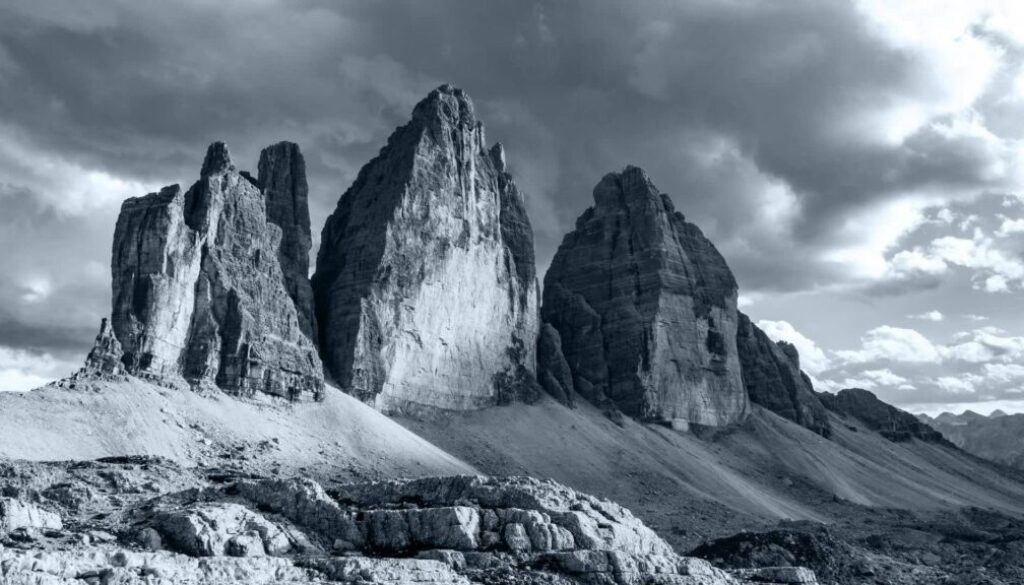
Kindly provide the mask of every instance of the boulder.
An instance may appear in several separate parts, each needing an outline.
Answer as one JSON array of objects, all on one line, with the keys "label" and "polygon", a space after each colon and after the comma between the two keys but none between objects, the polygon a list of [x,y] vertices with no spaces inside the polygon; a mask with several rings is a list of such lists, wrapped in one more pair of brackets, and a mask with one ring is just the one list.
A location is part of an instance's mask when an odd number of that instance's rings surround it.
[{"label": "boulder", "polygon": [[740,313],[737,342],[744,384],[751,401],[764,407],[825,437],[831,436],[831,428],[826,410],[814,391],[809,377],[800,370],[799,355],[795,347],[785,342],[774,342],[744,314]]},{"label": "boulder", "polygon": [[269,220],[264,194],[234,167],[224,143],[214,143],[207,152],[199,180],[185,193],[176,185],[144,197],[128,199],[123,203],[115,232],[113,250],[113,332],[123,348],[126,371],[169,385],[218,388],[239,395],[262,393],[295,399],[322,395],[323,377],[315,346],[304,332],[281,265],[283,230]]},{"label": "boulder", "polygon": [[748,412],[748,399],[743,384],[736,341],[738,321],[736,281],[721,255],[701,231],[676,211],[670,199],[656,188],[643,170],[628,166],[623,172],[607,174],[594,189],[595,204],[579,217],[574,230],[565,236],[545,277],[542,320],[557,329],[566,362],[571,366],[575,392],[596,403],[609,399],[624,413],[643,421],[669,424],[686,429],[690,424],[714,427],[725,426],[742,420]]},{"label": "boulder", "polygon": [[343,194],[323,230],[313,280],[321,353],[328,373],[340,388],[385,412],[413,414],[442,410],[469,410],[535,398],[540,394],[535,378],[535,342],[538,331],[538,298],[532,235],[522,196],[506,167],[504,152],[500,145],[487,149],[482,123],[477,120],[470,97],[449,85],[434,90],[414,108],[411,121],[395,131],[377,157],[362,168],[354,184]]},{"label": "boulder", "polygon": [[161,511],[155,516],[154,523],[164,542],[174,549],[190,556],[205,557],[228,556],[278,556],[292,551],[292,542],[286,530],[246,507],[238,504],[217,502],[193,504],[187,507]]},{"label": "boulder", "polygon": [[59,514],[44,509],[35,504],[15,498],[5,497],[0,497],[0,535],[6,534],[19,529],[42,530],[61,530],[63,526],[62,518]]}]

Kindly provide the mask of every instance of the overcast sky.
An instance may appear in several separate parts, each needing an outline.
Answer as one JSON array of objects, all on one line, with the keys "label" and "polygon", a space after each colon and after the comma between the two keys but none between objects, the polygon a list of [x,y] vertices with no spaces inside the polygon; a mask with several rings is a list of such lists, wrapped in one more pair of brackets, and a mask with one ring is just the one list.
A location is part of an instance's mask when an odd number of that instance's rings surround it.
[{"label": "overcast sky", "polygon": [[0,389],[25,389],[70,372],[81,362],[110,303],[109,255],[119,202],[169,184],[195,181],[207,143],[226,140],[238,166],[254,168],[259,149],[282,138],[299,142],[308,160],[314,232],[358,171],[431,88],[448,81],[470,92],[491,141],[504,142],[510,166],[528,201],[542,274],[564,233],[591,201],[591,190],[603,174],[633,164],[643,167],[683,213],[716,243],[737,275],[743,308],[775,338],[794,341],[819,390],[861,386],[898,405],[933,413],[949,408],[1024,410],[1024,2],[949,1],[705,0],[651,2],[367,2],[240,0],[166,2],[53,0],[0,4]]}]

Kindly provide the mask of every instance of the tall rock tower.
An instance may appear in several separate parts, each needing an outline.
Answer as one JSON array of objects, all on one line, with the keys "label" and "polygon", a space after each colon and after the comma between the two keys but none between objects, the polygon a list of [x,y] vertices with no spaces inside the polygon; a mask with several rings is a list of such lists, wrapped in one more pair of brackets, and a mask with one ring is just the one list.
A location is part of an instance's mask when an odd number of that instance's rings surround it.
[{"label": "tall rock tower", "polygon": [[316,341],[316,329],[312,290],[309,278],[309,254],[312,244],[308,200],[308,190],[304,158],[297,144],[289,142],[280,142],[262,150],[258,165],[257,185],[263,192],[266,205],[267,220],[281,229],[282,237],[278,252],[278,258],[288,292],[295,304],[302,331],[312,340]]},{"label": "tall rock tower", "polygon": [[521,195],[506,168],[502,146],[486,147],[483,124],[476,119],[472,102],[464,92],[447,85],[434,90],[414,108],[412,120],[395,131],[377,157],[364,166],[325,225],[313,280],[321,354],[330,377],[344,390],[386,412],[475,409],[531,397],[538,389],[534,376],[535,342],[538,331],[538,299],[532,233]]},{"label": "tall rock tower", "polygon": [[[282,237],[283,222],[270,222],[282,205],[305,206],[305,201],[279,189],[268,189],[266,199],[254,181],[234,168],[224,143],[213,143],[206,154],[199,180],[185,193],[176,185],[145,196],[124,201],[115,231],[112,262],[113,288],[112,330],[122,347],[124,364],[127,372],[170,384],[186,383],[194,387],[217,387],[233,394],[250,395],[259,392],[291,398],[318,397],[323,393],[323,375],[314,343],[305,333],[281,260],[293,253],[282,249],[282,242],[302,241],[302,235]],[[307,209],[295,210],[296,217],[308,217]],[[276,201],[276,197],[289,197],[288,201]]]},{"label": "tall rock tower", "polygon": [[[545,277],[542,320],[556,329],[575,391],[595,403],[612,402],[624,413],[644,421],[664,423],[683,429],[690,425],[721,426],[742,420],[750,406],[742,378],[736,342],[738,321],[736,281],[721,255],[700,230],[675,211],[670,199],[659,192],[642,169],[628,166],[622,173],[607,174],[594,189],[595,204],[577,220],[575,230],[566,235]],[[550,380],[545,370],[541,379]]]}]

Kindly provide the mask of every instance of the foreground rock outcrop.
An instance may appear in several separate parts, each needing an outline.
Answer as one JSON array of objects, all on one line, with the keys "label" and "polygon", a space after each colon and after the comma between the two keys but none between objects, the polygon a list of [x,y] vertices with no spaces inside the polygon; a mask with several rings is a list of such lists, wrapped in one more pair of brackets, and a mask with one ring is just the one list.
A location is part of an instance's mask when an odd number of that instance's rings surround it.
[{"label": "foreground rock outcrop", "polygon": [[737,347],[740,359],[744,384],[751,401],[826,437],[831,436],[831,427],[826,410],[815,392],[808,376],[800,370],[799,355],[795,347],[785,342],[774,342],[744,314],[740,313],[737,337]]},{"label": "foreground rock outcrop", "polygon": [[842,390],[835,394],[824,392],[818,394],[821,402],[826,408],[840,415],[856,418],[871,430],[894,442],[907,441],[913,439],[951,445],[940,433],[911,414],[884,402],[871,392],[863,389],[853,388]]},{"label": "foreground rock outcrop", "polygon": [[737,585],[743,583],[814,583],[812,573],[785,569],[727,573],[702,560],[681,556],[626,509],[551,482],[527,478],[494,478],[474,476],[433,477],[416,480],[341,484],[328,492],[317,482],[305,478],[277,479],[216,474],[208,480],[154,458],[119,458],[64,467],[59,464],[36,464],[30,469],[7,465],[0,489],[42,501],[50,510],[12,498],[0,499],[0,518],[13,517],[19,528],[35,529],[8,537],[8,526],[0,522],[0,582],[13,584],[134,583],[439,583],[443,584],[496,583]]},{"label": "foreground rock outcrop", "polygon": [[471,99],[460,90],[443,85],[416,106],[411,121],[394,132],[378,156],[363,167],[354,183],[343,195],[324,228],[313,281],[322,354],[327,372],[341,388],[386,412],[415,413],[424,409],[469,410],[535,396],[535,341],[538,331],[538,300],[532,233],[521,195],[507,170],[502,146],[486,146],[483,124],[476,119]]},{"label": "foreground rock outcrop", "polygon": [[[294,268],[282,271],[281,260],[299,256],[305,241],[302,234],[283,236],[280,224],[301,231],[302,217],[308,217],[308,211],[294,209],[305,205],[304,195],[277,186],[281,183],[305,184],[297,178],[302,166],[295,163],[298,149],[278,145],[264,152],[263,179],[271,186],[262,193],[252,180],[235,169],[224,143],[214,143],[207,152],[199,180],[185,192],[175,184],[156,193],[124,201],[118,220],[113,244],[113,294],[112,331],[123,348],[123,363],[129,373],[173,385],[185,383],[195,387],[216,387],[234,394],[251,395],[257,392],[292,398],[317,397],[323,392],[323,376],[314,343],[306,334],[299,312],[309,310],[293,301],[288,282],[297,278]],[[288,163],[276,164],[275,154],[283,150],[293,155]],[[290,207],[294,217],[277,212],[281,207]]]},{"label": "foreground rock outcrop", "polygon": [[[574,391],[597,404],[609,400],[623,412],[645,421],[669,423],[683,429],[692,424],[718,427],[741,421],[748,411],[748,398],[743,383],[736,341],[738,321],[736,281],[723,258],[697,227],[677,212],[668,196],[661,193],[640,168],[628,167],[621,173],[607,174],[594,189],[595,204],[577,220],[575,230],[566,235],[545,277],[542,320],[557,329],[565,359],[572,369]],[[541,380],[557,376],[557,371],[540,371]]]}]

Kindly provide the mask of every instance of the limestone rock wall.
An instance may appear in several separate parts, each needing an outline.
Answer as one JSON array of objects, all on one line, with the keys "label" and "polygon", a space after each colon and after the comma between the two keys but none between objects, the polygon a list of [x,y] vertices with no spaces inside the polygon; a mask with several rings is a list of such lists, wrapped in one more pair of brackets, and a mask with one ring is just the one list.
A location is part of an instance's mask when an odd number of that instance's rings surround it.
[{"label": "limestone rock wall", "polygon": [[826,410],[818,398],[808,377],[800,369],[798,351],[791,344],[774,342],[741,312],[737,337],[737,343],[742,369],[743,380],[751,401],[826,437],[831,436],[831,427]]},{"label": "limestone rock wall", "polygon": [[558,330],[565,359],[572,369],[575,391],[593,402],[610,399],[625,413],[645,421],[670,423],[682,429],[691,424],[722,426],[742,420],[749,408],[736,348],[737,315],[737,284],[723,258],[696,226],[687,222],[640,168],[628,167],[623,172],[606,175],[594,190],[595,204],[578,219],[574,231],[566,235],[545,278],[542,319]]},{"label": "limestone rock wall", "polygon": [[113,285],[112,328],[123,349],[127,372],[167,383],[218,388],[246,396],[258,392],[293,398],[321,395],[323,387],[321,366],[312,340],[305,334],[280,264],[282,229],[268,220],[268,206],[262,193],[250,179],[236,170],[223,143],[215,143],[208,149],[199,180],[185,193],[177,185],[143,197],[129,199],[123,204],[115,232],[112,263]]},{"label": "limestone rock wall", "polygon": [[280,142],[264,149],[259,159],[257,183],[264,195],[268,221],[281,229],[282,237],[278,252],[278,257],[289,295],[295,304],[302,330],[311,340],[316,341],[316,329],[312,289],[309,278],[309,255],[312,243],[308,202],[308,190],[304,158],[298,146],[290,142]]},{"label": "limestone rock wall", "polygon": [[522,197],[505,167],[505,156],[500,146],[487,149],[483,125],[476,119],[470,98],[460,90],[443,85],[416,106],[411,121],[394,132],[383,149],[360,172],[325,225],[313,280],[321,353],[328,373],[341,388],[386,412],[414,412],[432,409],[464,410],[484,407],[535,396],[535,341],[538,330],[538,297],[531,232]]}]

